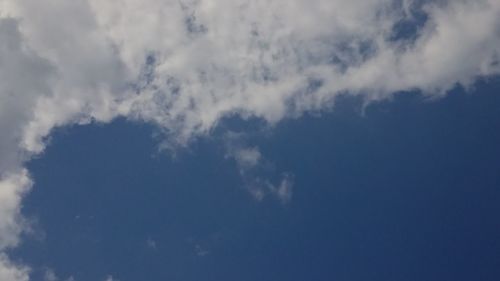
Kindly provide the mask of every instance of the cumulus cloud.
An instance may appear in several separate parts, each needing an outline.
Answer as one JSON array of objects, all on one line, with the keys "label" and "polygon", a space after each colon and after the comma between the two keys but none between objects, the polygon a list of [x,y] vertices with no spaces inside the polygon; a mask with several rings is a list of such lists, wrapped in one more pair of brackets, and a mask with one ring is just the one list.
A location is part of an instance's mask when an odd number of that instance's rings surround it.
[{"label": "cumulus cloud", "polygon": [[27,266],[17,265],[11,262],[7,256],[2,252],[6,249],[16,246],[19,242],[19,235],[26,227],[25,221],[20,214],[21,201],[23,194],[27,192],[31,186],[31,182],[27,174],[27,170],[23,170],[18,173],[4,173],[3,177],[0,181],[0,280],[13,281],[25,281],[29,280],[29,269]]},{"label": "cumulus cloud", "polygon": [[6,173],[18,168],[22,164],[23,154],[19,147],[20,141],[23,137],[23,127],[27,125],[33,117],[32,111],[38,99],[50,94],[50,78],[52,67],[49,62],[37,55],[35,51],[25,44],[22,35],[19,31],[18,21],[11,18],[0,18],[0,75],[1,79],[0,88],[0,127],[1,131],[0,144],[0,174]]},{"label": "cumulus cloud", "polygon": [[[273,124],[285,118],[296,118],[308,111],[329,110],[339,94],[361,95],[367,102],[390,97],[394,92],[419,89],[426,95],[438,97],[457,84],[468,87],[476,78],[497,75],[500,71],[500,2],[495,0],[416,1],[410,0],[373,0],[363,1],[341,0],[222,0],[218,1],[196,0],[73,0],[0,0],[0,251],[16,245],[23,225],[19,212],[21,198],[30,186],[29,174],[21,168],[32,155],[43,152],[49,134],[55,127],[92,122],[107,122],[118,116],[154,123],[165,133],[165,141],[170,145],[186,145],[192,139],[209,133],[223,117],[237,114],[243,118],[256,117]],[[233,155],[243,165],[256,165],[261,159],[259,152],[250,147]],[[1,268],[11,268],[12,279],[24,280],[26,271],[9,263],[7,257],[0,258]],[[287,199],[291,185],[286,181],[269,190]],[[401,33],[398,28],[406,24],[413,26],[413,30]]]},{"label": "cumulus cloud", "polygon": [[5,254],[0,254],[0,280],[11,281],[28,281],[29,279],[29,270],[27,267],[14,264],[13,264]]},{"label": "cumulus cloud", "polygon": [[[421,89],[428,94],[441,94],[458,83],[469,85],[476,77],[497,74],[499,70],[499,3],[493,0],[425,1],[381,0],[359,1],[335,0],[254,1],[242,0],[203,1],[115,0],[109,1],[87,0],[69,1],[2,0],[3,15],[11,18],[3,21],[4,45],[15,46],[4,50],[19,71],[3,62],[1,70],[9,72],[7,88],[2,90],[3,103],[26,107],[1,112],[16,120],[12,142],[29,152],[38,153],[43,150],[45,138],[54,127],[72,123],[84,123],[93,120],[106,122],[119,115],[152,122],[163,128],[172,142],[187,143],[192,137],[208,133],[224,115],[239,114],[244,117],[255,116],[273,123],[285,117],[298,116],[307,110],[321,110],[331,106],[337,95],[344,93],[363,95],[368,101],[389,97],[393,92],[411,89]],[[426,21],[416,27],[415,40],[400,40],[394,36],[395,28],[405,22],[411,22],[418,13],[425,13]]]}]

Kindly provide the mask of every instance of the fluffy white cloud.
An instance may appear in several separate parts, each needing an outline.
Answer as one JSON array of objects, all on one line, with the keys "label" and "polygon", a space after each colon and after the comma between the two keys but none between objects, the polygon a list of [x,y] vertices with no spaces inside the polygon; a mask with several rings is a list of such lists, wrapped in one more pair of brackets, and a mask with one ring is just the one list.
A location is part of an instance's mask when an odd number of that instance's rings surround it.
[{"label": "fluffy white cloud", "polygon": [[23,157],[22,152],[19,148],[19,143],[23,136],[23,128],[33,117],[33,109],[38,99],[49,94],[51,90],[49,85],[52,68],[48,62],[40,57],[28,46],[24,42],[21,34],[18,29],[18,22],[10,18],[0,18],[0,122],[0,128],[1,132],[0,143],[0,174],[17,169],[22,162]]},{"label": "fluffy white cloud", "polygon": [[31,182],[25,169],[20,172],[4,174],[3,178],[0,181],[0,280],[11,281],[25,281],[29,280],[29,267],[13,264],[3,252],[5,249],[16,246],[19,242],[19,236],[22,231],[26,229],[26,225],[20,213],[21,200],[24,193],[28,191],[31,186]]},{"label": "fluffy white cloud", "polygon": [[17,265],[12,263],[5,254],[0,254],[0,280],[11,281],[28,281],[29,279],[29,269],[26,267]]},{"label": "fluffy white cloud", "polygon": [[[15,79],[8,79],[12,89],[0,89],[17,100],[21,95],[27,100],[18,104],[27,107],[13,110],[23,116],[5,115],[29,123],[13,125],[18,131],[22,127],[21,145],[24,150],[37,153],[43,151],[44,139],[54,127],[89,120],[107,121],[119,115],[153,122],[168,131],[170,141],[184,143],[194,136],[207,133],[221,117],[230,114],[261,117],[272,123],[288,116],[298,116],[306,110],[320,110],[330,107],[339,93],[363,94],[368,101],[384,98],[397,91],[422,88],[427,94],[441,94],[458,83],[467,85],[477,77],[498,74],[500,4],[493,0],[465,1],[412,1],[390,0],[350,1],[345,0],[281,1],[205,1],[113,0],[109,1],[87,0],[70,1],[2,0],[3,14],[15,18],[10,25],[19,26],[20,32],[9,41],[19,42],[28,50],[14,56],[28,61],[15,65],[27,68],[30,78],[8,71]],[[416,13],[426,13],[427,21],[417,31],[415,40],[394,40],[394,28],[402,22],[415,22]],[[5,72],[11,68],[1,65]]]},{"label": "fluffy white cloud", "polygon": [[[23,223],[19,216],[20,200],[30,185],[28,174],[22,168],[23,163],[32,155],[43,151],[46,138],[54,127],[93,121],[106,122],[118,116],[154,123],[164,130],[169,144],[186,144],[194,137],[209,133],[222,117],[233,114],[262,118],[271,124],[288,117],[299,117],[304,111],[329,109],[339,94],[362,95],[367,102],[389,97],[396,91],[418,89],[431,96],[439,96],[458,83],[468,87],[476,78],[499,74],[500,70],[500,2],[495,0],[416,1],[408,0],[272,0],[180,0],[73,0],[0,0],[0,250],[17,244]],[[249,149],[233,155],[244,163],[254,166],[260,159],[258,151]],[[1,256],[0,268],[12,268],[12,280],[24,280],[27,273],[9,263],[7,257]],[[292,185],[285,183],[269,189],[286,200]],[[414,33],[395,36],[396,27],[405,23],[418,27]]]}]

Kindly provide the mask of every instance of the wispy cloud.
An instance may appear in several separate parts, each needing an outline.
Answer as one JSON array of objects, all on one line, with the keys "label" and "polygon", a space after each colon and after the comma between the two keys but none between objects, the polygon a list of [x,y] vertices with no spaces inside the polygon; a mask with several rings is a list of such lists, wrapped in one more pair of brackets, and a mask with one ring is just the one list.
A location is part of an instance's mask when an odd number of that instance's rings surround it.
[{"label": "wispy cloud", "polygon": [[[224,116],[237,114],[244,118],[255,117],[272,124],[288,117],[297,117],[310,110],[319,111],[331,108],[339,94],[361,95],[367,102],[387,98],[397,91],[419,89],[426,95],[438,97],[457,84],[469,86],[476,78],[500,74],[500,2],[495,0],[422,1],[402,0],[294,0],[290,1],[238,0],[205,1],[201,0],[112,0],[108,1],[92,0],[0,0],[0,252],[17,244],[24,224],[19,215],[20,200],[31,184],[23,165],[30,157],[43,151],[50,133],[55,127],[92,122],[107,122],[118,116],[154,123],[165,133],[165,141],[172,145],[186,145],[194,138],[208,134]],[[233,155],[240,166],[254,167],[263,159],[254,146],[236,150]],[[26,280],[27,270],[11,264],[4,254],[0,260],[0,276],[14,276],[4,280]],[[291,180],[286,178],[278,185],[266,185],[266,189],[287,201],[291,190]],[[409,23],[414,25],[410,40],[397,32],[399,26]],[[262,196],[263,188],[254,191]]]},{"label": "wispy cloud", "polygon": [[107,281],[119,281],[119,280],[110,275],[104,280]]},{"label": "wispy cloud", "polygon": [[245,135],[232,132],[228,132],[225,136],[224,140],[226,144],[226,158],[234,160],[238,168],[246,189],[250,192],[256,200],[261,201],[268,195],[276,196],[282,203],[288,203],[292,197],[293,177],[291,173],[285,173],[276,185],[270,179],[265,177],[267,170],[275,170],[269,168],[274,166],[269,160],[265,159],[258,146],[248,146]]},{"label": "wispy cloud", "polygon": [[18,265],[11,262],[8,257],[4,254],[0,254],[0,280],[13,281],[28,281],[29,279],[29,273],[30,271],[28,267],[22,265]]}]

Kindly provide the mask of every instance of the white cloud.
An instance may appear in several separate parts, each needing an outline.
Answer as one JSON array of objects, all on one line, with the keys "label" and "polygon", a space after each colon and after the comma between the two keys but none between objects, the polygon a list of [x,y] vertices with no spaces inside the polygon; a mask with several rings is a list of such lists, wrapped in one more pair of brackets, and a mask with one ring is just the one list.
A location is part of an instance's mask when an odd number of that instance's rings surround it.
[{"label": "white cloud", "polygon": [[118,279],[114,278],[112,278],[114,277],[110,275],[104,280],[107,281],[120,281]]},{"label": "white cloud", "polygon": [[76,279],[72,276],[67,277],[69,278],[59,278],[57,274],[50,268],[45,268],[44,270],[43,279],[44,277],[43,281],[58,281],[62,280],[67,281],[76,281]]},{"label": "white cloud", "polygon": [[[329,110],[338,94],[362,95],[368,102],[389,97],[396,91],[418,89],[430,96],[440,96],[458,83],[468,87],[476,78],[500,74],[500,1],[494,0],[423,1],[400,0],[372,0],[364,1],[342,0],[222,0],[218,1],[198,0],[74,0],[0,0],[0,207],[0,250],[17,244],[23,223],[19,215],[20,201],[30,184],[29,176],[21,167],[31,155],[43,152],[47,137],[55,127],[92,121],[107,122],[119,115],[154,123],[166,132],[166,141],[172,144],[187,144],[192,138],[209,133],[222,117],[232,114],[262,118],[272,124],[288,117],[297,117],[308,110]],[[415,40],[393,40],[393,29],[397,23],[414,20],[417,8],[422,10],[429,17],[415,35]],[[242,151],[236,156],[242,164],[257,165],[261,154],[251,149]],[[288,183],[274,188],[275,193],[286,199],[289,191]],[[3,256],[1,264],[5,267],[7,258]]]},{"label": "white cloud", "polygon": [[251,167],[255,166],[259,163],[261,156],[261,154],[257,147],[252,147],[250,148],[243,148],[236,151],[235,152],[234,156],[236,160],[239,164],[241,166],[246,166]]},{"label": "white cloud", "polygon": [[226,153],[225,157],[229,159],[234,159],[239,170],[240,175],[242,178],[244,186],[257,201],[262,201],[268,195],[272,195],[279,199],[282,203],[286,204],[290,201],[292,196],[293,176],[289,173],[285,174],[276,186],[270,179],[268,179],[261,176],[270,170],[274,170],[274,164],[266,160],[262,155],[259,148],[256,146],[250,146],[246,145],[245,135],[239,133],[229,132],[223,137],[226,145]]},{"label": "white cloud", "polygon": [[224,138],[226,150],[225,158],[229,158],[234,159],[239,168],[241,173],[245,173],[245,170],[249,170],[257,166],[261,162],[262,158],[261,152],[258,147],[254,146],[248,146],[244,144],[244,135],[232,132],[228,132]]},{"label": "white cloud", "polygon": [[146,241],[146,244],[149,249],[151,249],[156,250],[157,248],[157,242],[154,240],[150,238],[149,237]]},{"label": "white cloud", "polygon": [[210,251],[202,247],[201,245],[197,244],[195,246],[195,252],[197,256],[202,257],[206,256],[206,255],[210,254]]},{"label": "white cloud", "polygon": [[268,179],[264,179],[260,177],[244,177],[245,182],[246,181],[245,185],[247,189],[250,193],[257,201],[263,201],[266,197],[271,196],[278,199],[282,204],[286,205],[291,201],[293,193],[294,177],[292,174],[287,173],[282,176],[280,180],[276,183]]},{"label": "white cloud", "polygon": [[47,268],[44,273],[44,281],[58,281],[59,279],[53,270]]},{"label": "white cloud", "polygon": [[27,267],[14,264],[13,264],[5,254],[0,254],[0,280],[11,281],[28,281],[29,279],[29,270]]},{"label": "white cloud", "polygon": [[279,200],[284,204],[285,204],[291,201],[293,191],[292,190],[294,182],[293,183],[293,178],[292,176],[287,174],[283,176],[279,185],[277,186],[271,185],[273,184],[268,184],[268,187],[271,192],[276,195]]}]

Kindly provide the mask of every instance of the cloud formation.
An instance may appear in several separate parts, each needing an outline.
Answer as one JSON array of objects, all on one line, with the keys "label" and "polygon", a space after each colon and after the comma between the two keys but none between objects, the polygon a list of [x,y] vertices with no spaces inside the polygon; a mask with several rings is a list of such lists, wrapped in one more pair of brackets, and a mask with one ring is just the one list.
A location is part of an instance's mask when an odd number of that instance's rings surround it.
[{"label": "cloud formation", "polygon": [[5,254],[0,254],[0,278],[1,280],[12,281],[28,281],[29,279],[29,269],[23,266],[20,266],[12,263]]},{"label": "cloud formation", "polygon": [[[244,118],[257,117],[273,124],[285,118],[298,117],[305,112],[329,110],[339,94],[361,95],[367,102],[391,97],[394,92],[419,89],[426,95],[439,97],[457,84],[468,86],[478,78],[500,73],[500,2],[495,0],[416,1],[408,0],[293,0],[289,1],[239,0],[206,1],[202,0],[73,0],[0,0],[0,252],[17,244],[23,223],[19,213],[21,198],[31,184],[28,173],[23,168],[23,163],[36,154],[43,152],[48,135],[55,127],[92,122],[107,122],[118,116],[154,123],[165,133],[166,144],[185,145],[192,139],[209,133],[222,117],[237,114]],[[4,280],[26,280],[27,271],[10,263],[6,255],[0,257],[0,274],[11,274]],[[234,156],[251,166],[261,158],[257,151],[243,150]],[[287,195],[287,183],[274,189],[277,194]]]}]

